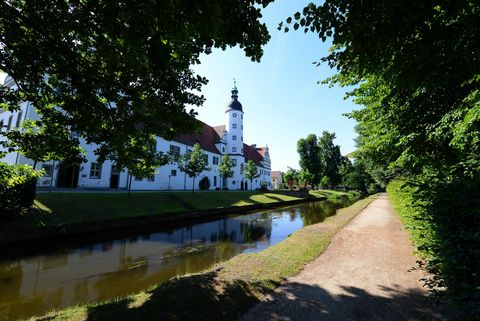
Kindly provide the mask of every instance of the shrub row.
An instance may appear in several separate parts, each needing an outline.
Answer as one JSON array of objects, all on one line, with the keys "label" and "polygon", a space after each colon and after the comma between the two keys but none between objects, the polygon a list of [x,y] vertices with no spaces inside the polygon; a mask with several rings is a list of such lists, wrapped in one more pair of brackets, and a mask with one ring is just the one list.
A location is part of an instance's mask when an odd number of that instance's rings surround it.
[{"label": "shrub row", "polygon": [[33,205],[35,197],[37,179],[41,174],[41,172],[33,171],[29,166],[23,165],[8,165],[4,163],[0,163],[0,220],[5,220],[21,214]]},{"label": "shrub row", "polygon": [[396,212],[400,215],[406,227],[410,231],[412,239],[424,261],[424,267],[433,276],[425,278],[425,284],[438,299],[451,303],[465,320],[476,320],[480,314],[480,187],[478,180],[461,177],[440,177],[432,174],[413,178],[393,181],[388,185],[387,190],[391,199]]}]

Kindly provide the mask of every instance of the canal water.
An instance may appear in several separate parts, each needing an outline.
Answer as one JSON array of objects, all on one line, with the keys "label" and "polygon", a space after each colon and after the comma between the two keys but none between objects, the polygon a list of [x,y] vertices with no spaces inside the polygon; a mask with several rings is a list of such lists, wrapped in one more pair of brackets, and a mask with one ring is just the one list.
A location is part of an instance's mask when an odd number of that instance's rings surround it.
[{"label": "canal water", "polygon": [[327,201],[321,201],[267,211],[241,215],[229,215],[221,219],[166,227],[151,227],[149,231],[135,229],[120,237],[116,235],[111,238],[105,235],[58,244],[42,245],[38,248],[28,248],[10,253],[0,252],[0,320],[15,320],[45,313],[50,310],[83,303],[109,299],[142,290],[155,284],[164,282],[175,276],[201,271],[216,263],[227,260],[236,255],[247,252],[258,252],[287,238],[292,233],[304,226],[321,222],[327,217],[335,214],[337,209],[349,204],[334,204]]}]

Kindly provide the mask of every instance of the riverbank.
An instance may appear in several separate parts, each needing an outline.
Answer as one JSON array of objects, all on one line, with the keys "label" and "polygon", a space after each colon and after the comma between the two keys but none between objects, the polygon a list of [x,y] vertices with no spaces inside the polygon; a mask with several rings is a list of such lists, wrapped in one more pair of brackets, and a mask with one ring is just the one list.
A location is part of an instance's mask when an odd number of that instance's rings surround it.
[{"label": "riverbank", "polygon": [[38,194],[34,207],[30,213],[18,220],[11,222],[0,223],[0,244],[7,244],[37,240],[61,238],[93,233],[178,221],[202,219],[233,213],[239,213],[262,209],[266,209],[295,204],[307,201],[327,199],[334,200],[341,197],[358,198],[359,194],[352,192],[347,193],[335,191],[316,191],[311,193],[309,198],[304,198],[268,192],[231,191],[227,192],[216,191],[214,192],[138,192],[129,194],[125,193],[48,193]]},{"label": "riverbank", "polygon": [[323,223],[308,226],[297,231],[284,241],[255,254],[241,254],[202,273],[173,279],[166,283],[147,290],[108,302],[88,304],[50,313],[42,317],[35,317],[30,320],[183,320],[235,320],[239,314],[256,303],[285,279],[296,274],[308,263],[324,251],[334,234],[344,226],[376,197],[372,196],[357,202],[347,208],[342,209],[334,216],[330,217]]}]

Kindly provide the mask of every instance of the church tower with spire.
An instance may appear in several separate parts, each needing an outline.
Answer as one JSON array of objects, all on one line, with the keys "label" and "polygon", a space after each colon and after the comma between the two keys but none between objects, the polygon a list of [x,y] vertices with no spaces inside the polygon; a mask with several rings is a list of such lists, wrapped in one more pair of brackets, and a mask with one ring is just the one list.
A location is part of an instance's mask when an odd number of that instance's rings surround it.
[{"label": "church tower with spire", "polygon": [[237,188],[241,182],[237,179],[243,175],[241,174],[244,164],[243,135],[243,120],[244,114],[242,105],[238,100],[238,90],[234,79],[234,85],[231,91],[231,100],[227,106],[225,111],[226,119],[225,125],[226,135],[226,152],[230,157],[234,164],[234,174],[233,178],[229,179],[228,185],[233,189],[237,189]]}]

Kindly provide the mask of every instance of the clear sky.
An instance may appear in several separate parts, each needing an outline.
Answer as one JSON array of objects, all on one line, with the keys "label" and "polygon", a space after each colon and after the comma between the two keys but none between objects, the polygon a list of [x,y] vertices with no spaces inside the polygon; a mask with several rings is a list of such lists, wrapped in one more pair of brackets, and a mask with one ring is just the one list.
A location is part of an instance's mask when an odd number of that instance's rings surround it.
[{"label": "clear sky", "polygon": [[238,47],[225,50],[218,50],[201,58],[202,64],[193,67],[199,74],[209,79],[209,83],[203,87],[202,93],[206,99],[204,105],[197,109],[199,119],[212,126],[224,124],[225,108],[230,99],[230,91],[233,86],[233,78],[237,78],[238,95],[244,111],[244,143],[269,147],[273,170],[286,170],[287,166],[299,168],[296,144],[299,139],[313,133],[319,135],[324,131],[336,132],[337,138],[334,143],[340,145],[342,154],[350,153],[355,149],[353,140],[356,135],[353,129],[355,122],[341,115],[358,107],[351,102],[343,99],[346,90],[342,88],[332,88],[316,83],[334,73],[326,65],[317,67],[312,63],[327,55],[329,44],[324,43],[314,34],[301,31],[291,31],[287,33],[277,30],[278,23],[302,9],[309,1],[276,0],[265,9],[263,20],[267,25],[272,39],[264,48],[264,55],[260,63],[251,62]]},{"label": "clear sky", "polygon": [[[348,154],[355,149],[353,140],[356,135],[353,129],[355,122],[342,115],[358,107],[351,102],[343,99],[346,89],[330,87],[316,83],[334,73],[325,65],[318,67],[312,64],[328,53],[329,44],[322,42],[315,34],[292,30],[287,33],[277,30],[279,22],[299,11],[311,1],[276,0],[263,11],[263,20],[267,25],[272,39],[264,48],[264,55],[260,63],[251,62],[238,47],[225,50],[218,50],[201,58],[202,63],[193,67],[197,73],[209,79],[209,83],[203,87],[202,93],[207,100],[202,107],[196,108],[199,119],[212,126],[225,124],[225,107],[230,100],[233,78],[237,79],[239,98],[244,110],[244,143],[260,146],[268,145],[272,162],[272,169],[285,171],[287,166],[299,168],[296,144],[299,139],[313,133],[319,135],[324,131],[335,132],[337,136],[335,143],[340,145],[342,154]],[[4,74],[0,74],[2,83]]]}]

